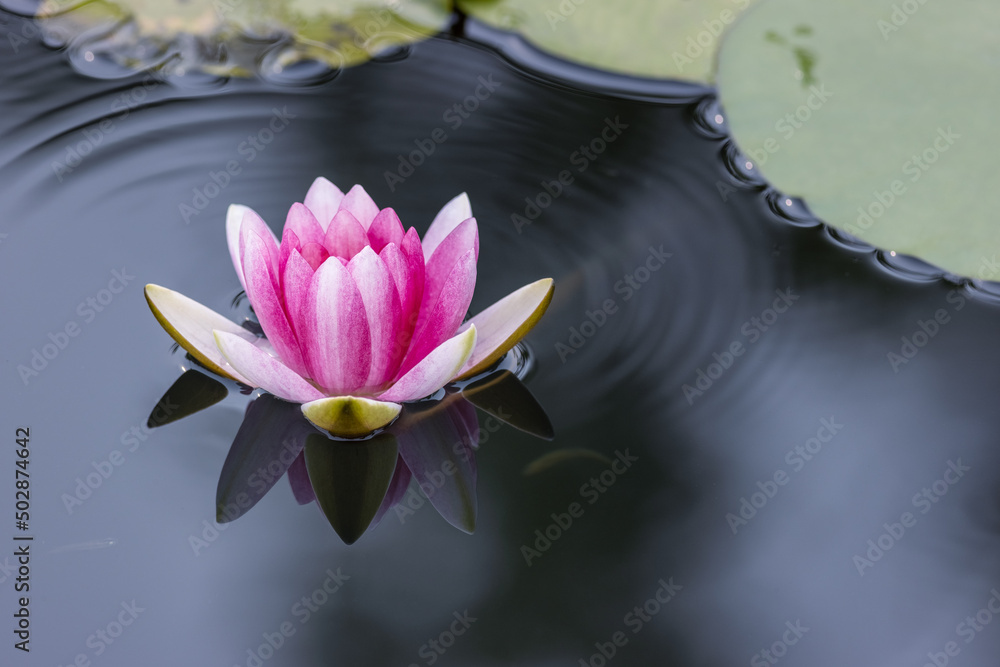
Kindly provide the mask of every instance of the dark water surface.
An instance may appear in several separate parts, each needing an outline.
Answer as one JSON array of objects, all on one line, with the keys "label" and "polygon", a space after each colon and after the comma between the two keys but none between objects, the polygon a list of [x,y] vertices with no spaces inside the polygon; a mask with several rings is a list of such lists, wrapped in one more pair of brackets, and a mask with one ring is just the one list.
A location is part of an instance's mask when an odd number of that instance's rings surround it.
[{"label": "dark water surface", "polygon": [[[2,664],[69,665],[80,655],[95,665],[602,665],[649,665],[924,665],[929,652],[956,665],[997,665],[1000,603],[1000,496],[997,466],[1000,308],[990,286],[943,278],[928,267],[835,238],[803,209],[741,171],[709,90],[594,76],[563,66],[546,82],[532,66],[520,68],[496,54],[525,55],[525,46],[470,25],[477,42],[441,38],[319,82],[214,80],[196,75],[160,84],[141,75],[103,79],[79,73],[66,56],[31,40],[14,51],[0,39],[0,203],[4,433],[30,426],[32,490],[32,651],[27,662],[7,629]],[[153,431],[144,428],[150,408],[188,364],[151,316],[141,293],[144,283],[164,284],[228,315],[240,288],[226,249],[223,219],[231,201],[254,206],[275,229],[318,174],[346,188],[356,182],[422,232],[442,203],[465,189],[480,223],[481,253],[473,313],[526,282],[550,275],[557,283],[552,307],[529,339],[536,366],[527,383],[552,418],[557,436],[550,444],[505,427],[487,436],[478,454],[479,527],[471,537],[451,527],[427,503],[411,515],[391,514],[353,546],[344,546],[316,506],[298,507],[287,484],[281,483],[247,515],[221,527],[214,523],[217,478],[249,398],[235,393],[205,412]],[[445,138],[404,181],[389,187],[385,175],[438,130]],[[559,449],[592,450],[605,458],[577,454],[529,475],[523,470],[539,457]],[[36,376],[19,373],[52,340],[66,344]],[[13,625],[14,576],[3,570],[5,628]],[[463,119],[452,107],[471,95],[479,107]],[[109,473],[95,490],[79,485],[100,469]],[[21,19],[1,14],[2,31],[20,30]]]}]

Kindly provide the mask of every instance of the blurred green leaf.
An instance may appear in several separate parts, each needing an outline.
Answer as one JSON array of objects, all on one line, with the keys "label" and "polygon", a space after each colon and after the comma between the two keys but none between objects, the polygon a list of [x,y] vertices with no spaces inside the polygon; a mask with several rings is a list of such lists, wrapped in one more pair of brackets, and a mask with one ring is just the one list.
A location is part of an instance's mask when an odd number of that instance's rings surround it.
[{"label": "blurred green leaf", "polygon": [[458,0],[457,5],[468,14],[493,26],[517,32],[539,48],[569,60],[606,70],[647,77],[674,78],[704,82],[709,80],[720,37],[756,0],[633,0],[629,2],[614,2],[597,0]]},{"label": "blurred green leaf", "polygon": [[983,279],[1000,280],[993,257],[1000,248],[1000,225],[995,220],[1000,204],[1000,190],[992,186],[999,143],[992,114],[1000,97],[994,84],[1000,53],[1000,5],[984,0],[956,0],[952,2],[900,2],[896,0],[765,0],[726,36],[719,58],[718,85],[730,127],[743,152],[780,191],[801,197],[820,218],[878,247],[917,257],[955,273]]},{"label": "blurred green leaf", "polygon": [[103,0],[70,5],[60,0],[46,0],[39,6],[38,15],[42,28],[65,43],[81,35],[101,33],[100,49],[123,64],[139,68],[167,60],[172,68],[199,69],[225,75],[253,75],[264,52],[280,41],[282,48],[269,64],[276,71],[302,60],[318,60],[336,68],[360,64],[386,48],[403,46],[438,33],[450,18],[450,4],[444,0],[342,0],[331,2],[316,0]]}]

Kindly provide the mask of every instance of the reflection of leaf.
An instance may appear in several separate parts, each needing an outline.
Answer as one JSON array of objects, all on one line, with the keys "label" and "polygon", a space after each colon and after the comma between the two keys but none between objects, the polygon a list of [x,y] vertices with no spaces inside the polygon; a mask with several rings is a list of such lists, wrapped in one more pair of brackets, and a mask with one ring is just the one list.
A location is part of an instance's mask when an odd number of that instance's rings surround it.
[{"label": "reflection of leaf", "polygon": [[381,433],[366,441],[332,440],[318,432],[307,437],[305,459],[310,481],[318,503],[334,529],[345,543],[352,544],[364,534],[381,506],[396,467],[398,450],[395,436],[388,433]]},{"label": "reflection of leaf", "polygon": [[[1000,226],[994,221],[1000,205],[1000,191],[993,186],[996,157],[1000,144],[989,109],[994,107],[996,64],[1000,59],[1000,5],[990,0],[957,0],[945,3],[913,3],[914,11],[907,14],[897,0],[765,0],[728,34],[719,55],[718,81],[730,128],[744,153],[779,190],[802,198],[820,218],[876,246],[920,258],[954,273],[984,279],[999,280],[993,254],[1000,248]],[[760,36],[769,33],[785,36],[785,41],[809,52],[796,54],[791,48],[777,48]],[[792,75],[815,76],[816,86],[804,86]]]},{"label": "reflection of leaf", "polygon": [[554,429],[545,411],[528,389],[514,374],[506,370],[500,370],[465,386],[461,393],[472,404],[488,413],[518,429],[546,440],[551,440],[554,436]]},{"label": "reflection of leaf", "polygon": [[555,466],[569,461],[587,459],[598,461],[607,466],[612,465],[612,460],[600,453],[590,449],[582,448],[562,448],[548,453],[536,459],[526,466],[523,471],[523,475],[534,475],[545,471]]},{"label": "reflection of leaf", "polygon": [[708,81],[720,37],[755,0],[633,0],[629,3],[592,0],[458,0],[458,7],[472,16],[496,27],[515,31],[542,49],[567,59],[606,70],[660,78],[677,78],[701,81]]},{"label": "reflection of leaf", "polygon": [[152,411],[147,421],[147,427],[154,428],[179,420],[216,404],[227,396],[228,391],[222,383],[195,370],[188,370],[177,379],[160,400]]},{"label": "reflection of leaf", "polygon": [[307,435],[317,431],[303,418],[299,404],[286,402],[266,394],[251,402],[221,471],[216,494],[217,520],[220,524],[234,520],[244,514],[262,498],[284,474],[302,450]]}]

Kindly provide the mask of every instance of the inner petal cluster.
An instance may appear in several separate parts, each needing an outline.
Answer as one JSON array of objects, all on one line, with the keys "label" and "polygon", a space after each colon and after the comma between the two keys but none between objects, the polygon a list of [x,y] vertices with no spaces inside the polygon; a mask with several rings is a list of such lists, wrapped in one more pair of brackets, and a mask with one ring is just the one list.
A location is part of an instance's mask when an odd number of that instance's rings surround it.
[{"label": "inner petal cluster", "polygon": [[414,227],[405,230],[393,208],[380,209],[360,185],[345,194],[327,181],[317,182],[302,202],[291,205],[279,243],[262,219],[252,209],[245,209],[239,229],[239,247],[233,261],[265,334],[284,364],[328,395],[378,396],[440,344],[456,333],[470,304],[475,284],[479,236],[473,217],[457,225],[433,248],[424,247]]}]

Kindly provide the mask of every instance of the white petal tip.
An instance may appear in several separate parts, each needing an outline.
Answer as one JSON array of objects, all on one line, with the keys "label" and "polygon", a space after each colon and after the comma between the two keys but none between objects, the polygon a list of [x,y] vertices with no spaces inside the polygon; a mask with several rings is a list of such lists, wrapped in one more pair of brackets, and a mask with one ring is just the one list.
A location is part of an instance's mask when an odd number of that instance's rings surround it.
[{"label": "white petal tip", "polygon": [[481,333],[478,340],[478,344],[458,379],[463,379],[477,374],[485,370],[495,363],[525,336],[538,323],[550,304],[554,291],[554,281],[550,278],[544,278],[524,286],[503,298],[472,318],[470,326],[479,325]]}]

